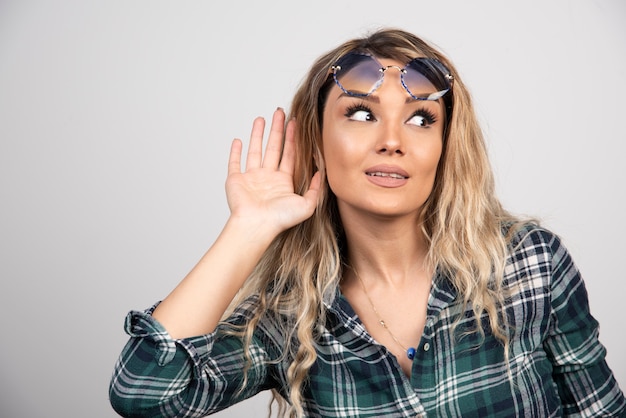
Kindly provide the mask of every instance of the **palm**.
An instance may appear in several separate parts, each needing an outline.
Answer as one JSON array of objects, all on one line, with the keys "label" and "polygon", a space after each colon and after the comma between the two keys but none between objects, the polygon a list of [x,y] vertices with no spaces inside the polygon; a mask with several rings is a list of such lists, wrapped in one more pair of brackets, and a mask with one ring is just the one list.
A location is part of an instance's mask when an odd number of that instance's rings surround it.
[{"label": "palm", "polygon": [[237,140],[233,142],[229,165],[229,172],[226,184],[227,198],[232,215],[256,220],[281,231],[297,224],[311,216],[315,208],[319,185],[319,174],[312,181],[310,190],[302,196],[294,192],[293,183],[293,176],[295,152],[293,133],[294,129],[292,121],[288,126],[283,150],[282,141],[284,130],[284,113],[280,109],[274,115],[266,149],[263,156],[262,145],[264,122],[260,117],[254,122],[246,162],[246,169],[242,173],[241,166],[242,143]]}]

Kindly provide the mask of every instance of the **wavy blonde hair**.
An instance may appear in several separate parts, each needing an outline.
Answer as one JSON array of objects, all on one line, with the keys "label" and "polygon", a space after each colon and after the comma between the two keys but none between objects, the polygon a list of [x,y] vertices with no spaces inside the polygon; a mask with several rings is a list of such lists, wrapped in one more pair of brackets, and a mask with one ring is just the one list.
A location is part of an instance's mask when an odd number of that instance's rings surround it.
[{"label": "wavy blonde hair", "polygon": [[[285,338],[284,357],[276,361],[289,361],[287,400],[274,391],[274,399],[279,403],[279,415],[301,416],[303,412],[301,394],[309,370],[316,359],[316,330],[325,323],[327,305],[331,303],[339,287],[345,255],[343,249],[343,228],[337,211],[336,200],[326,181],[322,145],[322,115],[327,93],[334,84],[328,69],[343,55],[351,51],[367,52],[377,57],[406,62],[416,57],[434,57],[446,66],[454,77],[452,92],[453,107],[447,113],[443,149],[432,193],[422,208],[422,230],[429,242],[429,262],[449,277],[459,294],[465,307],[471,305],[476,319],[487,313],[490,330],[508,353],[509,337],[507,325],[501,307],[504,299],[502,281],[508,238],[503,235],[503,225],[517,221],[502,208],[494,193],[494,182],[482,133],[476,118],[469,93],[451,62],[433,46],[411,33],[394,28],[377,30],[365,37],[348,41],[317,59],[296,93],[291,106],[291,116],[297,119],[297,157],[294,181],[295,190],[301,194],[308,190],[312,175],[319,170],[322,175],[322,188],[316,211],[311,218],[279,235],[272,243],[231,305],[231,310],[249,296],[258,294],[259,300],[254,317],[238,330],[247,348],[254,330],[263,314],[271,313],[286,319],[280,325]],[[484,335],[483,327],[478,319],[476,331]]]}]

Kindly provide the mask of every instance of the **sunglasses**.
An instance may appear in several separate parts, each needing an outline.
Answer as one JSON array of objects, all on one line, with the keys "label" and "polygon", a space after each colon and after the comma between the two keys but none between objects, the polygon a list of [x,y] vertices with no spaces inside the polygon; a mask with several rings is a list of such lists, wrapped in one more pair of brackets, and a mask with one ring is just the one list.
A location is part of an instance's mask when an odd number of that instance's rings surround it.
[{"label": "sunglasses", "polygon": [[[452,88],[453,77],[445,66],[437,60],[432,58],[416,58],[410,61],[402,68],[395,65],[384,66],[373,56],[365,53],[351,52],[340,58],[331,68],[333,76],[335,82],[342,91],[350,96],[363,97],[371,95],[382,85],[385,73],[389,69],[397,69],[400,73],[400,80],[403,87],[413,99],[435,101],[445,96]],[[445,99],[447,107],[451,107],[451,98],[449,94]]]}]

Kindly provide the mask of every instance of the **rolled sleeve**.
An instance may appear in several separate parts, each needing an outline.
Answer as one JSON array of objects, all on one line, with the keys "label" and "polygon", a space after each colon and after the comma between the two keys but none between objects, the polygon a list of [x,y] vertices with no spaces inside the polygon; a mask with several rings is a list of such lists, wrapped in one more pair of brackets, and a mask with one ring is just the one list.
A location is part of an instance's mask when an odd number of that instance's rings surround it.
[{"label": "rolled sleeve", "polygon": [[[126,316],[124,327],[130,337],[115,366],[109,389],[110,402],[115,411],[125,417],[201,417],[224,408],[255,394],[260,390],[267,388],[267,354],[259,339],[254,337],[250,347],[251,359],[250,368],[244,369],[243,345],[240,338],[220,333],[220,328],[213,333],[185,339],[173,339],[159,322],[150,315],[158,304],[144,311],[132,311]],[[247,372],[247,386],[241,390],[245,372]]]}]

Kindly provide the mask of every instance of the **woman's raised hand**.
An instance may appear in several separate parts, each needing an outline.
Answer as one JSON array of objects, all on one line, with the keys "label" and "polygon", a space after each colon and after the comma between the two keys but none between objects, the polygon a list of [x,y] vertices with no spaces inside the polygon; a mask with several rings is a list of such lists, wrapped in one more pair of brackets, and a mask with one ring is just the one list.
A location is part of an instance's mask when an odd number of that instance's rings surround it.
[{"label": "woman's raised hand", "polygon": [[[238,138],[234,140],[231,147],[226,185],[227,198],[232,217],[243,220],[250,225],[256,225],[277,234],[309,218],[314,212],[317,202],[320,185],[320,173],[313,176],[309,190],[302,195],[295,193],[293,183],[295,159],[295,121],[290,120],[285,129],[285,112],[280,108],[275,111],[273,116],[265,152],[263,153],[263,139],[265,127],[265,120],[261,117],[254,119],[244,172],[241,165],[242,143]],[[283,134],[286,138],[283,148]]]},{"label": "woman's raised hand", "polygon": [[[280,108],[274,114],[264,156],[262,148],[265,121],[260,117],[254,121],[246,163],[245,172],[241,170],[242,143],[239,139],[234,140],[231,148],[226,187],[231,216],[213,245],[179,284],[154,310],[153,317],[162,324],[173,338],[183,338],[207,333],[213,331],[230,303],[256,265],[271,242],[280,232],[309,218],[315,210],[320,186],[320,173],[313,176],[309,190],[302,196],[294,192],[293,182],[295,155],[295,121],[289,122],[285,131],[285,114]],[[282,145],[283,133],[285,137],[284,150]]]}]

